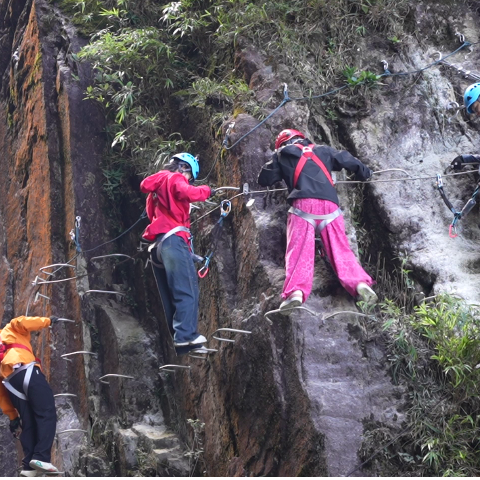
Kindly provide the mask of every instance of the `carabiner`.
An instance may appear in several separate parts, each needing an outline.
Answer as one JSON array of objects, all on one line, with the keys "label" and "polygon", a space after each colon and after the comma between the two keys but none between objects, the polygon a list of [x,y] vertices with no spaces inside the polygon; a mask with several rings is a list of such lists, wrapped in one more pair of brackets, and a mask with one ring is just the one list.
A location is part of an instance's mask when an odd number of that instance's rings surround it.
[{"label": "carabiner", "polygon": [[208,274],[209,268],[207,265],[204,265],[200,270],[199,268],[198,274],[199,278],[203,278],[202,279]]},{"label": "carabiner", "polygon": [[198,271],[198,275],[200,278],[204,278],[207,274],[209,270],[209,268],[210,258],[213,252],[210,253],[210,254],[205,257],[205,263]]},{"label": "carabiner", "polygon": [[[452,223],[449,227],[449,234],[450,238],[456,238],[458,235],[456,229],[456,225],[455,227]],[[452,232],[453,230],[454,234],[452,236]]]},{"label": "carabiner", "polygon": [[231,204],[230,200],[223,200],[221,203],[221,217],[227,217],[231,210]]}]

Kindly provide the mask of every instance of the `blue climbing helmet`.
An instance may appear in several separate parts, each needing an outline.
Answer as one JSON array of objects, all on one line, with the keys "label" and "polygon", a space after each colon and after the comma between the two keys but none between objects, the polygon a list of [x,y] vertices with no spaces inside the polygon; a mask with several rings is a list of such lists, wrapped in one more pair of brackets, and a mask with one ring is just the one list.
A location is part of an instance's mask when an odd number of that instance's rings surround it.
[{"label": "blue climbing helmet", "polygon": [[471,106],[479,99],[480,95],[480,83],[476,83],[471,85],[465,90],[464,97],[464,103],[468,113],[470,114],[473,113]]},{"label": "blue climbing helmet", "polygon": [[199,173],[199,164],[197,160],[194,156],[189,153],[184,152],[175,155],[172,157],[171,162],[178,161],[184,162],[188,164],[191,168],[192,176],[194,180],[196,179]]}]

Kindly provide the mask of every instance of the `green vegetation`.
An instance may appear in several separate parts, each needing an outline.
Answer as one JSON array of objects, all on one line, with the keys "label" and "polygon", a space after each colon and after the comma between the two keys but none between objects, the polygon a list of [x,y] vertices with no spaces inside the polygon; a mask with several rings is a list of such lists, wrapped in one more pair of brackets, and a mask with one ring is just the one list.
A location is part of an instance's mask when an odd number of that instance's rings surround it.
[{"label": "green vegetation", "polygon": [[480,366],[480,307],[469,305],[457,298],[446,295],[437,295],[431,303],[424,302],[415,308],[411,314],[407,314],[392,302],[386,301],[382,306],[381,316],[385,319],[383,329],[388,332],[391,343],[390,361],[394,378],[397,382],[410,385],[410,407],[407,417],[410,441],[404,448],[404,454],[408,456],[409,467],[423,476],[478,476],[480,469],[480,418],[478,414],[480,407],[479,396]]},{"label": "green vegetation", "polygon": [[[72,57],[78,61],[88,61],[94,65],[95,81],[85,94],[87,98],[97,101],[103,107],[108,123],[107,130],[110,140],[104,168],[109,196],[119,194],[126,178],[133,173],[141,174],[150,173],[175,151],[192,149],[193,132],[199,128],[208,135],[207,143],[220,145],[219,127],[228,116],[246,112],[260,119],[264,118],[272,108],[256,101],[244,80],[238,77],[234,64],[234,50],[241,38],[259,46],[268,56],[268,63],[276,67],[283,62],[292,71],[292,82],[306,94],[318,92],[342,83],[342,71],[357,61],[357,42],[367,34],[376,33],[393,38],[403,33],[403,22],[408,9],[408,0],[341,0],[333,2],[322,0],[302,0],[265,2],[242,0],[185,0],[167,3],[151,0],[58,0],[61,7],[72,16],[74,22],[90,40],[90,44]],[[374,83],[376,75],[370,72],[349,76],[348,82],[354,87],[359,84]],[[182,116],[187,110],[200,125],[186,130]],[[335,119],[333,102],[328,116]]]}]

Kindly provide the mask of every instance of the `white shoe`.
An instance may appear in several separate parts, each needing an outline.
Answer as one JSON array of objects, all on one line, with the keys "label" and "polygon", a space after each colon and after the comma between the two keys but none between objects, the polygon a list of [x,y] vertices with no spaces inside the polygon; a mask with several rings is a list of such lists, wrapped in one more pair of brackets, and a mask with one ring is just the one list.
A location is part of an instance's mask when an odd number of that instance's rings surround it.
[{"label": "white shoe", "polygon": [[202,344],[207,342],[207,339],[202,335],[198,335],[198,337],[194,339],[195,340],[189,342],[189,345],[193,345]]},{"label": "white shoe", "polygon": [[195,345],[205,343],[207,342],[207,339],[202,335],[198,335],[194,340],[185,342],[177,343],[179,342],[174,342],[174,346],[177,347],[192,345]]},{"label": "white shoe", "polygon": [[303,292],[299,290],[293,292],[281,303],[279,309],[281,310],[280,314],[289,315],[292,308],[297,307],[302,305],[303,301]]},{"label": "white shoe", "polygon": [[33,459],[29,462],[29,466],[33,468],[39,472],[48,473],[57,473],[58,471],[57,467],[50,463],[44,462],[37,460]]},{"label": "white shoe", "polygon": [[372,289],[372,288],[365,283],[361,282],[357,285],[356,289],[361,301],[363,301],[368,305],[375,305],[377,302],[378,298],[376,294]]},{"label": "white shoe", "polygon": [[22,470],[20,473],[20,477],[36,477],[39,472],[36,471],[38,470]]}]

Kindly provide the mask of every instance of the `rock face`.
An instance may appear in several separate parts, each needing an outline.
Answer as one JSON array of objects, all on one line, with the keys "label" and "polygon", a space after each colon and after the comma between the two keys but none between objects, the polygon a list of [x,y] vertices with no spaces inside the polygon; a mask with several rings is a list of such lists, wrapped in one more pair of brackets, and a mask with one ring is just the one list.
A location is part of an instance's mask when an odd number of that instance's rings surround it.
[{"label": "rock face", "polygon": [[[365,421],[376,422],[395,434],[404,419],[404,390],[391,383],[381,338],[369,335],[354,303],[321,259],[317,263],[313,293],[305,306],[315,314],[301,309],[288,317],[264,314],[277,308],[284,275],[285,228],[287,204],[283,190],[254,196],[256,203],[247,209],[245,197],[234,200],[208,277],[201,281],[200,330],[210,337],[218,328],[236,328],[252,333],[232,336],[235,344],[211,340],[209,346],[219,351],[205,359],[174,356],[151,272],[136,260],[121,264],[107,253],[135,253],[138,231],[106,244],[116,236],[102,192],[101,158],[105,143],[101,111],[82,97],[92,75],[87,66],[73,64],[70,55],[83,45],[65,17],[47,0],[0,0],[0,209],[0,312],[3,324],[18,315],[55,315],[76,320],[38,334],[34,343],[55,394],[72,394],[56,397],[59,420],[53,460],[66,474],[80,476],[143,475],[274,476],[383,475],[373,467],[359,465]],[[216,165],[217,185],[249,185],[251,190],[261,190],[255,181],[261,166],[270,159],[274,136],[283,128],[294,127],[318,142],[321,136],[336,148],[347,148],[374,170],[402,168],[413,178],[400,182],[373,182],[365,188],[363,213],[371,250],[380,250],[388,259],[402,255],[425,296],[448,290],[478,303],[480,254],[477,210],[461,221],[459,238],[447,237],[451,215],[434,189],[435,177],[460,153],[478,153],[479,135],[474,122],[460,115],[448,119],[443,106],[457,98],[469,82],[437,66],[419,76],[386,78],[388,94],[379,89],[367,106],[340,105],[336,130],[330,129],[326,120],[304,102],[290,102],[231,150],[226,164]],[[270,66],[262,52],[240,40],[235,57],[236,68],[269,113],[281,102],[284,82],[293,98],[302,94],[284,65]],[[411,14],[421,28],[432,28],[442,17],[445,31],[463,30],[470,42],[476,42],[478,17],[464,7],[443,2],[435,13],[419,4]],[[412,39],[409,53],[389,59],[391,72],[410,71],[425,66],[438,45],[418,45]],[[0,462],[4,475],[13,476],[20,460],[3,416],[0,425]],[[459,208],[472,194],[477,178],[472,174],[445,179],[445,190]],[[352,247],[356,250],[356,234],[352,219],[352,184],[338,186]],[[198,251],[207,251],[218,212],[195,223]],[[242,113],[236,117],[230,141],[235,142],[259,123],[255,118]],[[476,50],[454,57],[472,71],[480,64]],[[134,223],[138,214],[133,205],[125,209],[122,231]],[[172,363],[192,368],[159,375],[158,366]],[[385,56],[367,41],[365,63]],[[450,51],[456,47],[454,34],[444,36],[442,45]],[[398,178],[402,172],[374,176],[374,181]],[[38,284],[53,279],[62,283]]]}]

